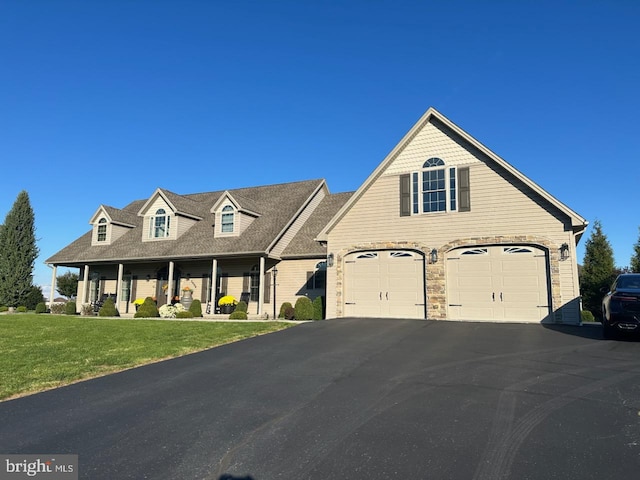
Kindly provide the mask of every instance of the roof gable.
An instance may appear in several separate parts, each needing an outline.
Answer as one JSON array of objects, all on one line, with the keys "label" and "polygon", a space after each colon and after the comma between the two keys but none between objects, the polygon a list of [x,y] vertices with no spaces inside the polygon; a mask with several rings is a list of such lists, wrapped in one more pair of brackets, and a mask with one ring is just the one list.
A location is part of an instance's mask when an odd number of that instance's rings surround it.
[{"label": "roof gable", "polygon": [[200,221],[203,218],[195,212],[199,211],[197,203],[190,199],[161,188],[157,188],[155,191],[143,205],[138,212],[138,216],[145,216],[147,213],[151,205],[156,201],[158,197],[162,198],[172,211],[175,214],[192,218]]},{"label": "roof gable", "polygon": [[213,205],[210,210],[211,213],[215,213],[222,205],[229,202],[233,205],[236,210],[257,217],[261,215],[258,212],[258,206],[251,200],[237,193],[233,194],[226,189]]},{"label": "roof gable", "polygon": [[430,107],[405,135],[378,166],[318,235],[317,240],[326,241],[329,233],[372,185],[385,172],[410,144],[419,133],[429,124],[438,124],[445,127],[451,134],[456,136],[473,149],[477,149],[499,169],[515,180],[514,184],[519,182],[527,186],[534,192],[570,218],[572,225],[576,231],[584,230],[588,222],[574,211],[554,197],[507,162],[432,107]]}]

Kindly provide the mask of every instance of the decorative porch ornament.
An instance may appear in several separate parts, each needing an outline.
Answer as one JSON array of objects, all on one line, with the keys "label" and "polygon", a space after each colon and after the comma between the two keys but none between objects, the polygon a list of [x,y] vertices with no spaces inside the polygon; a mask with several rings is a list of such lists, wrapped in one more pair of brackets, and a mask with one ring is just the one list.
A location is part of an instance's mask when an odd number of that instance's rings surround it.
[{"label": "decorative porch ornament", "polygon": [[193,301],[193,296],[192,298],[193,291],[189,286],[185,286],[182,290],[182,296],[180,299],[180,303],[184,306],[187,311],[191,305]]}]

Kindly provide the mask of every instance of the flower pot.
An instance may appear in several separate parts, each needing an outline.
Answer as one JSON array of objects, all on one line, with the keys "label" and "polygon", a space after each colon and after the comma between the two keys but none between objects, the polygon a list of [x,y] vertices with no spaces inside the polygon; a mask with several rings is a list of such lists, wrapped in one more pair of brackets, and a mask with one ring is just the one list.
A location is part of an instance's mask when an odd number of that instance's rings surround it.
[{"label": "flower pot", "polygon": [[231,304],[220,305],[220,310],[222,314],[231,314],[235,309],[235,305]]},{"label": "flower pot", "polygon": [[190,291],[183,291],[183,294],[180,300],[180,302],[184,307],[187,311],[191,305],[193,301],[192,292]]}]

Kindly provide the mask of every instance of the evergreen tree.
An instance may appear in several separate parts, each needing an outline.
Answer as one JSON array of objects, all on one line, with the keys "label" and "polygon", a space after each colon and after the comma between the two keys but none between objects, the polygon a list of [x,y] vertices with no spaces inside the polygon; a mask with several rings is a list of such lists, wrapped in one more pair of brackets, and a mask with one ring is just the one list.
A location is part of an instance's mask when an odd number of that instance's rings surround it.
[{"label": "evergreen tree", "polygon": [[615,277],[615,268],[612,248],[606,236],[602,231],[602,227],[600,222],[596,220],[590,237],[585,244],[585,254],[580,277],[580,288],[582,297],[583,309],[589,311],[598,319],[601,315],[601,301],[604,294],[601,289],[610,286]]},{"label": "evergreen tree", "polygon": [[25,304],[33,286],[33,274],[34,264],[38,254],[35,235],[35,216],[30,204],[29,197],[26,191],[21,191],[18,196],[12,208],[7,215],[2,229],[0,229],[0,304],[13,307]]},{"label": "evergreen tree", "polygon": [[[640,235],[638,241],[634,245],[633,251],[634,251],[630,261],[630,271],[634,273],[640,273]],[[640,232],[640,227],[639,230]]]},{"label": "evergreen tree", "polygon": [[58,293],[68,298],[76,297],[78,288],[79,276],[77,273],[73,273],[69,271],[60,276],[56,277],[56,289]]}]

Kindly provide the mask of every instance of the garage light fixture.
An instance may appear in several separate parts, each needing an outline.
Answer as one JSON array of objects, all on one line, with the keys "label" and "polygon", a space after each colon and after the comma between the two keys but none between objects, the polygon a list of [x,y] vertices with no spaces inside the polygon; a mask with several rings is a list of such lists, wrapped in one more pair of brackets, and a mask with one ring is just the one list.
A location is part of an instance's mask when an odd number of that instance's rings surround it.
[{"label": "garage light fixture", "polygon": [[327,256],[327,267],[332,267],[334,264],[334,255],[335,254],[331,253]]},{"label": "garage light fixture", "polygon": [[569,246],[567,243],[563,243],[560,248],[560,259],[563,260],[567,260],[569,257]]},{"label": "garage light fixture", "polygon": [[433,249],[432,249],[429,255],[431,265],[437,263],[438,259],[438,252],[435,248]]}]

